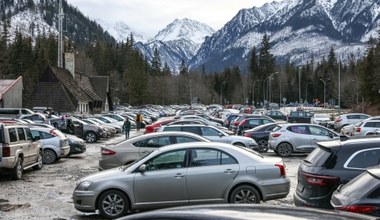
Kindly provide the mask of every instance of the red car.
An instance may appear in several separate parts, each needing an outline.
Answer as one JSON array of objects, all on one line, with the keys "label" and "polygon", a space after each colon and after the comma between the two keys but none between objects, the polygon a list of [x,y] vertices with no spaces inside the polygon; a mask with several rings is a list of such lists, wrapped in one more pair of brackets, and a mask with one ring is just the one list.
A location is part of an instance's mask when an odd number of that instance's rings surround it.
[{"label": "red car", "polygon": [[154,123],[146,126],[145,129],[144,134],[149,133],[155,132],[162,126],[160,125],[165,125],[174,121],[178,119],[170,118],[168,118],[163,120],[157,121]]}]

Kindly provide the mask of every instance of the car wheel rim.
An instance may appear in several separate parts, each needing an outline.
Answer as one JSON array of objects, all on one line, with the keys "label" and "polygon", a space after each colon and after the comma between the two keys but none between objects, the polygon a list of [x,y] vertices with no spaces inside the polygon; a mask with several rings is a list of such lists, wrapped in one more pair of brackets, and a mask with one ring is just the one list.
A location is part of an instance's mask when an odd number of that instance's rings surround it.
[{"label": "car wheel rim", "polygon": [[106,196],[102,202],[102,208],[107,215],[112,216],[116,216],[122,213],[125,207],[125,203],[123,199],[123,198],[116,194],[111,194],[107,196]]},{"label": "car wheel rim", "polygon": [[266,140],[259,140],[258,143],[259,147],[259,151],[262,152],[266,152],[268,149],[268,144]]},{"label": "car wheel rim", "polygon": [[96,139],[94,134],[92,133],[88,133],[86,137],[87,142],[93,143],[93,141],[94,143]]},{"label": "car wheel rim", "polygon": [[46,150],[45,152],[44,150],[43,161],[44,163],[48,164],[53,163],[56,159],[54,152],[50,150]]},{"label": "car wheel rim", "polygon": [[250,190],[248,189],[243,189],[236,193],[235,198],[235,203],[256,203],[257,198],[256,197],[254,193]]},{"label": "car wheel rim", "polygon": [[278,149],[278,153],[282,156],[289,156],[291,153],[291,146],[287,144],[281,144]]}]

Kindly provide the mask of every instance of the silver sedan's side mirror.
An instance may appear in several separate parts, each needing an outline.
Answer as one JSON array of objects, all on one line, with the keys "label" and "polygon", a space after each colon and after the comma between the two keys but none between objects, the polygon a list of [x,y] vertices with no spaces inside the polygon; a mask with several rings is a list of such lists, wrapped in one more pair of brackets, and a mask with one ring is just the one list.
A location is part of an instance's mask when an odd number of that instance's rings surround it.
[{"label": "silver sedan's side mirror", "polygon": [[142,173],[146,171],[146,164],[142,164],[138,169],[138,171]]},{"label": "silver sedan's side mirror", "polygon": [[224,135],[221,133],[219,133],[219,137],[222,137]]}]

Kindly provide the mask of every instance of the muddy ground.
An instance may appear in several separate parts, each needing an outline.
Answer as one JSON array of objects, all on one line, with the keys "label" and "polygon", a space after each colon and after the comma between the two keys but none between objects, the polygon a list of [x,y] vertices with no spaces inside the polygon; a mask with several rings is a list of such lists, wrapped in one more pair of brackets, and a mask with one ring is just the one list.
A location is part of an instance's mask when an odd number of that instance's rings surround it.
[{"label": "muddy ground", "polygon": [[[117,142],[123,140],[125,136],[119,135],[119,136],[93,144],[87,144],[87,150],[84,154],[74,155],[67,158],[63,158],[54,164],[50,165],[45,165],[40,171],[26,171],[22,180],[16,181],[10,179],[9,176],[0,174],[0,219],[15,220],[25,219],[34,220],[66,220],[73,219],[77,220],[98,219],[103,219],[95,213],[87,214],[79,212],[75,209],[71,197],[77,181],[81,178],[90,174],[98,172],[98,159],[100,155],[100,146],[108,143]],[[296,171],[301,160],[305,158],[305,154],[284,159],[287,169],[287,175],[291,181],[291,190],[289,194],[286,198],[267,202],[266,204],[289,205],[293,206],[293,195],[296,185]],[[139,135],[141,133],[132,130],[131,136]],[[265,156],[275,156],[274,152],[267,152]]]}]

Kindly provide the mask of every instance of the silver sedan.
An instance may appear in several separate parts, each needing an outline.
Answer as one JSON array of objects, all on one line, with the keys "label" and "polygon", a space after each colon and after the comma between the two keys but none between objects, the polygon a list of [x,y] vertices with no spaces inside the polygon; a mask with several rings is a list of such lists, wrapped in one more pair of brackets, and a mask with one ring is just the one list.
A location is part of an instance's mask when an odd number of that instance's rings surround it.
[{"label": "silver sedan", "polygon": [[209,142],[209,140],[205,138],[195,134],[187,132],[156,132],[138,136],[137,136],[127,140],[124,140],[118,143],[112,144],[108,144],[101,147],[101,156],[99,160],[99,170],[103,170],[113,168],[131,163],[140,158],[150,153],[156,149],[160,147],[172,144],[190,142],[197,142],[201,141],[205,142]]},{"label": "silver sedan", "polygon": [[147,209],[203,203],[253,203],[287,197],[290,187],[290,182],[286,175],[285,166],[281,158],[275,157],[264,157],[252,150],[223,143],[209,142],[193,142],[189,143],[177,144],[159,148],[147,156],[130,165],[103,171],[83,178],[78,182],[73,194],[73,200],[76,209],[83,212],[94,212],[98,210],[103,217],[110,218],[118,218],[134,210]]}]

